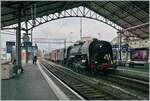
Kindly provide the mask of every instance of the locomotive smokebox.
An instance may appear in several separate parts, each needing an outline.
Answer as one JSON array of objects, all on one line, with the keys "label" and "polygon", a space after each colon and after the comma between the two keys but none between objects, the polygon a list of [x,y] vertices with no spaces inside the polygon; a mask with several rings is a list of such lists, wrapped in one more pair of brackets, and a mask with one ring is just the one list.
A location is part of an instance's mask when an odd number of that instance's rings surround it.
[{"label": "locomotive smokebox", "polygon": [[89,49],[89,53],[92,54],[96,54],[100,56],[102,59],[105,55],[106,54],[110,54],[112,59],[112,47],[110,43],[106,41],[101,41],[96,39],[95,38],[91,44],[90,43]]}]

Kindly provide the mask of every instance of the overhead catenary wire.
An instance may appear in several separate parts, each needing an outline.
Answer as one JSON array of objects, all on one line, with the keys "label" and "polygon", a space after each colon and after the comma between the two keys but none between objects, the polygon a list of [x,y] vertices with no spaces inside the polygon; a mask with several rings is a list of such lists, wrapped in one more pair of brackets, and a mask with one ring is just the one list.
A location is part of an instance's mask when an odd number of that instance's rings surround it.
[{"label": "overhead catenary wire", "polygon": [[[59,28],[55,29],[57,30],[53,32],[57,33],[56,32],[58,33],[64,26],[65,25],[67,25],[69,23],[65,21],[65,22],[62,23]],[[66,7],[68,2],[65,2],[64,6],[61,8],[60,9],[62,10]]]},{"label": "overhead catenary wire", "polygon": [[14,31],[14,33],[10,31],[1,31],[1,36],[2,34],[5,35],[14,35],[15,36],[16,35]]}]

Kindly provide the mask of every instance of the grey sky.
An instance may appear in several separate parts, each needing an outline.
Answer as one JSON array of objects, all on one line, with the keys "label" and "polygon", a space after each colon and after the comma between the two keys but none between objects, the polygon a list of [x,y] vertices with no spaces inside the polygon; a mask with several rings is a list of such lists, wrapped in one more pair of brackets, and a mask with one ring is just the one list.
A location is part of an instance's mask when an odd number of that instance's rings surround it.
[{"label": "grey sky", "polygon": [[[72,18],[66,18],[52,21],[42,25],[36,28],[35,28],[33,32],[34,32],[33,37],[36,38],[42,37],[42,38],[59,39],[63,38],[68,40],[69,41],[75,41],[80,39],[80,18],[75,18],[76,17]],[[100,33],[100,36],[101,40],[111,41],[113,38],[117,36],[116,32],[117,32],[115,29],[103,23],[98,21],[85,18],[82,18],[82,34],[84,37],[91,36],[89,37],[99,38],[98,33]],[[52,48],[57,47],[55,48],[63,47],[63,43],[62,45],[54,44],[47,45],[41,44],[37,44],[41,47],[50,48],[48,49]]]},{"label": "grey sky", "polygon": [[[64,38],[68,40],[69,41],[75,41],[80,39],[80,18],[75,18],[76,17],[72,18],[66,18],[52,21],[39,26],[35,28],[34,27],[33,34],[33,38],[45,38],[56,39],[60,39]],[[117,36],[116,32],[117,32],[115,29],[103,23],[98,21],[85,18],[82,18],[82,32],[84,37],[91,36],[89,37],[99,38],[98,33],[100,33],[100,36],[101,40],[111,41],[113,38]],[[63,44],[38,44],[40,49],[47,49],[51,50],[56,48],[60,48],[64,46]],[[5,47],[6,43],[6,41],[13,41],[15,40],[15,36],[10,35],[6,35],[2,34],[1,37],[1,47]],[[15,35],[15,32],[14,33]]]}]

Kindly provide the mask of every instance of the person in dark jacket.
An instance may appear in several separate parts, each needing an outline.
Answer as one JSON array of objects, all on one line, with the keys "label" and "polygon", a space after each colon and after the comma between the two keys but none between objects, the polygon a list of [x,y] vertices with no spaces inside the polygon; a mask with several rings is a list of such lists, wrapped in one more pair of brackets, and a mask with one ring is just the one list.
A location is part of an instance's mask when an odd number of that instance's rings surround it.
[{"label": "person in dark jacket", "polygon": [[35,63],[34,56],[33,57],[33,65]]},{"label": "person in dark jacket", "polygon": [[34,62],[36,65],[37,60],[37,56],[34,56]]},{"label": "person in dark jacket", "polygon": [[16,63],[16,59],[14,59],[13,62],[13,71],[16,75],[17,73],[17,68]]}]

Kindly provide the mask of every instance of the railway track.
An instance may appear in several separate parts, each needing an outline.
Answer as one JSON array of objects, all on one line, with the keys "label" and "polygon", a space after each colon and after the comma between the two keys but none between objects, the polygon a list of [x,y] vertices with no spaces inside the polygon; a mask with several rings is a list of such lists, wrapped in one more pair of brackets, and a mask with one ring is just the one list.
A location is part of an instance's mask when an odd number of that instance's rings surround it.
[{"label": "railway track", "polygon": [[126,77],[124,76],[117,75],[111,74],[107,75],[107,78],[105,79],[110,80],[112,81],[120,84],[123,85],[127,86],[131,88],[137,89],[141,91],[146,92],[148,93],[149,91],[149,82],[147,82],[135,79]]},{"label": "railway track", "polygon": [[108,74],[113,74],[123,76],[129,78],[131,78],[143,81],[148,82],[149,82],[149,74],[147,73],[142,72],[138,71],[129,70],[121,69],[113,70],[115,69],[109,69]]},{"label": "railway track", "polygon": [[42,61],[41,63],[49,70],[54,74],[60,79],[68,85],[82,96],[86,99],[90,100],[103,99],[101,100],[108,99],[107,97],[108,97],[107,95],[99,91],[94,88],[93,89],[90,85],[83,82],[82,83],[82,79],[81,81],[80,78],[74,76],[67,72],[62,70],[55,67],[54,66],[54,65],[46,63],[47,62]]},{"label": "railway track", "polygon": [[[136,83],[134,81],[133,84],[127,82],[128,81],[126,77],[126,81],[125,80],[124,82],[125,78],[121,77],[122,79],[115,75],[110,75],[106,77],[105,76],[101,77],[103,76],[99,77],[102,79],[99,79],[98,75],[95,80],[95,76],[94,78],[88,77],[74,72],[70,70],[57,65],[52,63],[48,63],[48,62],[44,60],[44,61],[42,60],[41,62],[45,67],[53,73],[59,78],[73,89],[76,91],[85,98],[91,100],[103,100],[107,99],[112,100],[121,100],[138,99],[148,99],[147,96],[139,96],[133,93],[132,93],[125,89],[122,89],[118,84],[124,84],[126,82],[126,85],[127,83],[129,87],[134,86],[132,85]],[[144,92],[143,90],[143,92],[147,93],[147,89],[146,87]],[[138,81],[138,84],[142,85],[144,84],[140,84]],[[117,83],[117,85],[115,84],[114,83],[114,82]],[[118,95],[119,93],[119,97]]]},{"label": "railway track", "polygon": [[[149,81],[147,80],[148,79],[141,76],[138,80],[132,73],[132,77],[130,74],[130,76],[123,74],[124,75],[119,74],[119,75],[115,73],[114,74],[109,72],[106,74],[101,73],[103,72],[99,72],[95,74],[94,75],[89,72],[83,73],[84,72],[80,72],[82,75],[82,73],[87,76],[90,77],[92,77],[97,79],[103,82],[105,82],[109,84],[112,84],[121,89],[124,89],[128,91],[130,95],[137,94],[133,96],[135,96],[139,97],[139,99],[143,98],[144,99],[148,99],[149,97]],[[75,68],[74,70],[76,71]],[[141,79],[144,78],[143,80]]]},{"label": "railway track", "polygon": [[129,94],[135,96],[136,96],[140,99],[148,99],[149,97],[149,83],[144,81],[136,80],[138,79],[128,78],[123,76],[110,74],[108,75],[101,75],[97,74],[99,75],[90,76],[92,77],[107,83],[110,84],[117,86],[119,89],[123,89],[127,91],[128,91]]},{"label": "railway track", "polygon": [[130,72],[132,71],[129,72],[131,73],[125,73],[128,71],[121,70],[120,69],[118,73],[118,70],[114,71],[114,69],[110,69],[106,74],[104,74],[101,72],[99,72],[95,74],[94,75],[89,72],[84,73],[85,71],[84,72],[76,69],[71,69],[77,72],[79,72],[85,75],[99,79],[103,79],[102,78],[105,80],[115,82],[122,85],[127,86],[131,88],[132,88],[145,92],[149,93],[149,80],[147,75],[145,75],[135,74],[135,71]]}]

